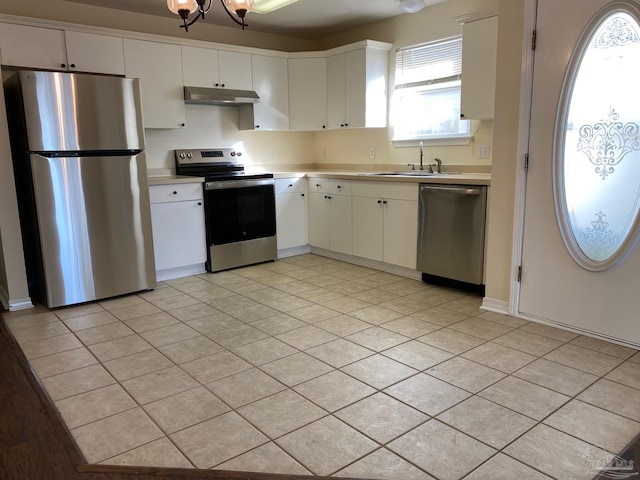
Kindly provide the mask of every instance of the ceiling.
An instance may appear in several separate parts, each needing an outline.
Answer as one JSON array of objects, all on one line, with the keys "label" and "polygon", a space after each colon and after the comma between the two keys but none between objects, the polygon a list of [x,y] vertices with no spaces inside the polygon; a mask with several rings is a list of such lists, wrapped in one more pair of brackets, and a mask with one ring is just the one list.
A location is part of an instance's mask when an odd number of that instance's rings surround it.
[{"label": "ceiling", "polygon": [[[298,0],[297,2],[265,15],[247,13],[246,22],[251,30],[308,39],[315,39],[374,22],[403,14],[399,7],[399,0]],[[167,17],[175,17],[177,22],[181,22],[179,18],[168,10],[165,0],[66,0],[68,1]],[[205,20],[205,22],[228,26],[233,26],[233,22],[228,18],[218,0],[212,0],[213,6]],[[425,0],[425,5],[433,5],[447,0]]]}]

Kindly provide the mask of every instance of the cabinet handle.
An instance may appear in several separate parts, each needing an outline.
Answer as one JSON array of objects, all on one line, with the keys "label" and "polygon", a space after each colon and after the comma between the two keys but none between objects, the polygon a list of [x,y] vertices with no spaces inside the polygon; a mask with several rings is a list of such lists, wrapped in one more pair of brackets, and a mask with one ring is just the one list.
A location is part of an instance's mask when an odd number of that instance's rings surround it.
[{"label": "cabinet handle", "polygon": [[177,195],[178,192],[177,191],[173,191],[173,194],[176,195]]},{"label": "cabinet handle", "polygon": [[460,114],[460,118],[463,119],[465,118],[465,115],[464,114]]},{"label": "cabinet handle", "polygon": [[319,184],[314,185],[319,188],[321,185]]},{"label": "cabinet handle", "polygon": [[61,68],[66,68],[66,64],[63,63],[59,66],[61,66]]},{"label": "cabinet handle", "polygon": [[256,125],[255,128],[258,129],[260,128],[260,125]]},{"label": "cabinet handle", "polygon": [[326,129],[326,125],[322,125],[322,128],[325,129]]},{"label": "cabinet handle", "polygon": [[378,200],[377,203],[380,204],[382,203],[382,200]]},{"label": "cabinet handle", "polygon": [[224,83],[220,85],[222,86],[220,87],[223,87],[224,89],[225,85]]},{"label": "cabinet handle", "polygon": [[301,197],[304,197],[305,196],[304,192],[302,195],[301,193]]},{"label": "cabinet handle", "polygon": [[385,205],[388,203],[387,200],[383,200],[382,203]]},{"label": "cabinet handle", "polygon": [[336,187],[339,189],[343,188],[339,185]]},{"label": "cabinet handle", "polygon": [[289,184],[288,187],[288,188],[292,188],[293,186],[293,184]]},{"label": "cabinet handle", "polygon": [[202,202],[198,202],[197,205],[200,206],[202,205]]},{"label": "cabinet handle", "polygon": [[347,127],[349,126],[349,123],[345,123],[344,126]]},{"label": "cabinet handle", "polygon": [[186,124],[184,123],[180,123],[181,128],[182,127],[185,127]]},{"label": "cabinet handle", "polygon": [[72,68],[75,68],[76,66],[76,65],[72,63],[71,65],[70,63],[70,67]]},{"label": "cabinet handle", "polygon": [[220,87],[220,84],[219,83],[215,83],[215,87]]},{"label": "cabinet handle", "polygon": [[344,127],[345,127],[345,124],[342,124],[339,126]]}]

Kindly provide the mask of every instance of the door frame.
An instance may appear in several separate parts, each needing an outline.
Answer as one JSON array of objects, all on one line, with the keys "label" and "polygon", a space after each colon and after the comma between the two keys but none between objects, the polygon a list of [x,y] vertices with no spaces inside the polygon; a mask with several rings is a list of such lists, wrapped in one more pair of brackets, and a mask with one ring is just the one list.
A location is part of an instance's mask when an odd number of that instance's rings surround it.
[{"label": "door frame", "polygon": [[536,27],[537,7],[537,0],[525,0],[522,51],[522,60],[520,94],[517,150],[515,178],[514,207],[509,301],[508,306],[508,313],[512,316],[519,316],[520,293],[519,268],[521,264],[523,252],[525,212],[527,181],[527,173],[525,168],[529,148],[533,85],[534,63],[535,51],[532,47],[533,38]]}]

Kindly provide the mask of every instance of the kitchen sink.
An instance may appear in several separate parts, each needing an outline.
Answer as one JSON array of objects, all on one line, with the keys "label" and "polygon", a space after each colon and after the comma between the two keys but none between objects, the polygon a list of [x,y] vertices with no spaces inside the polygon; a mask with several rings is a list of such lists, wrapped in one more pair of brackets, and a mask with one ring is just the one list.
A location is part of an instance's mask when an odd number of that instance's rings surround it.
[{"label": "kitchen sink", "polygon": [[392,172],[382,172],[362,173],[359,175],[374,176],[421,176],[427,177],[447,175],[455,174],[459,174],[461,172],[444,172],[438,173],[434,172],[430,172],[422,170],[410,170],[412,171]]}]

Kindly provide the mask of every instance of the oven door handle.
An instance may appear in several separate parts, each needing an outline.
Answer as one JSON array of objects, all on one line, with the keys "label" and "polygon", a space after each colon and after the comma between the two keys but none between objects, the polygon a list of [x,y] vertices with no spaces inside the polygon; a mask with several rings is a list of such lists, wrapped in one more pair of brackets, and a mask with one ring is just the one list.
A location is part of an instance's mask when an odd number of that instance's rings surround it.
[{"label": "oven door handle", "polygon": [[251,187],[267,185],[275,185],[275,179],[248,179],[246,180],[231,180],[225,181],[205,182],[205,190],[211,190],[230,189]]}]

